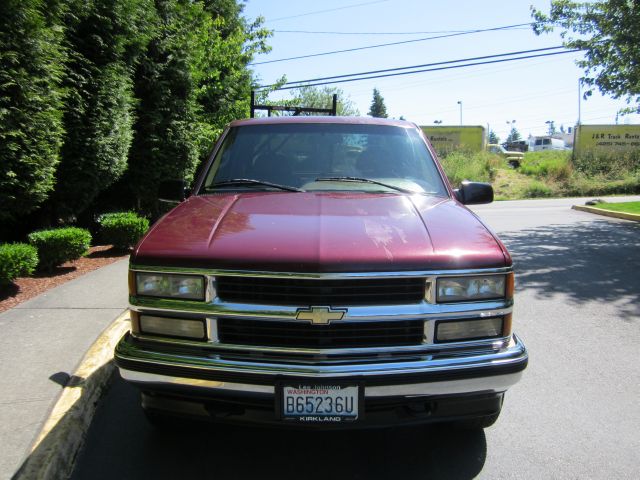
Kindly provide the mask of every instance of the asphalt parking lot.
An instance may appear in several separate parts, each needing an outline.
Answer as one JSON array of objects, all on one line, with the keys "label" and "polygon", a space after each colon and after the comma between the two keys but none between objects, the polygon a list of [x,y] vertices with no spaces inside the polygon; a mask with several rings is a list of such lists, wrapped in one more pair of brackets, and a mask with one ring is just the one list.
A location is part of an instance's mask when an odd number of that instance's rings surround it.
[{"label": "asphalt parking lot", "polygon": [[476,209],[480,216],[499,234],[514,256],[518,278],[514,328],[528,346],[531,360],[522,381],[508,392],[499,423],[483,431],[459,432],[436,426],[385,430],[318,432],[203,425],[172,431],[159,431],[148,425],[138,405],[137,391],[117,378],[100,405],[74,472],[74,479],[203,478],[363,478],[372,479],[393,478],[414,479],[437,478],[638,478],[640,442],[640,348],[640,224],[600,217],[570,210],[571,200],[499,202]]}]

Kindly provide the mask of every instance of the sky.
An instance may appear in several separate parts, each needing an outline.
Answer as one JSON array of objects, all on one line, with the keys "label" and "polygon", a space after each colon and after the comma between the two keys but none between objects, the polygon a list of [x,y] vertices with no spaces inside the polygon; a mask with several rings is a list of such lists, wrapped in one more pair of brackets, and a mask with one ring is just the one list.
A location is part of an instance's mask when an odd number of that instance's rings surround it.
[{"label": "sky", "polygon": [[[536,36],[528,26],[489,32],[482,32],[384,47],[270,63],[258,63],[304,55],[439,36],[454,32],[494,28],[531,22],[530,5],[548,13],[549,0],[449,0],[325,0],[321,2],[306,0],[247,0],[243,14],[251,21],[260,15],[265,18],[264,27],[274,31],[268,43],[272,48],[271,52],[257,56],[252,67],[261,85],[271,84],[283,75],[293,81],[520,51],[561,46],[559,32]],[[580,116],[582,124],[600,124],[615,123],[617,111],[626,105],[623,99],[615,100],[595,92],[589,99],[579,101],[579,79],[585,73],[573,63],[583,55],[580,52],[494,64],[337,84],[356,106],[361,115],[366,115],[371,104],[373,88],[377,88],[384,99],[389,117],[403,117],[420,125],[433,125],[436,120],[445,125],[460,125],[460,108],[463,124],[488,126],[504,141],[512,123],[525,139],[528,135],[545,135],[549,121],[566,128],[577,124],[579,102],[581,106]],[[620,123],[640,124],[640,114],[618,118]],[[290,92],[272,92],[270,99],[289,98]],[[339,33],[302,33],[298,31]]]}]

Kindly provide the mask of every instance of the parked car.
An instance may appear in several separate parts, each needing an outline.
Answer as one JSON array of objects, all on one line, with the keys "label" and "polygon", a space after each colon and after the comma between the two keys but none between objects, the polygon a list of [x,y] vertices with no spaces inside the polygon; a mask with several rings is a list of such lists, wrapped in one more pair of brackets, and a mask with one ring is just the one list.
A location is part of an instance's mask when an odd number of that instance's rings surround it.
[{"label": "parked car", "polygon": [[525,153],[528,151],[529,147],[528,142],[525,140],[516,140],[518,141],[506,142],[502,143],[502,145],[506,150],[511,151],[517,151]]},{"label": "parked car", "polygon": [[512,260],[503,244],[466,205],[492,202],[491,185],[466,181],[454,191],[423,132],[413,123],[385,119],[325,117],[273,117],[232,122],[225,130],[187,200],[182,197],[182,183],[165,183],[162,194],[182,202],[154,225],[131,254],[129,276],[132,327],[116,347],[115,360],[122,377],[142,389],[142,407],[154,423],[176,414],[218,421],[333,428],[394,425],[451,421],[463,427],[488,427],[498,418],[506,390],[519,380],[528,360],[527,349],[512,329],[514,278]]},{"label": "parked car", "polygon": [[529,147],[530,151],[555,150],[565,150],[566,146],[564,141],[559,139],[553,138],[549,136],[545,136],[541,137],[531,137],[529,140]]},{"label": "parked car", "polygon": [[510,165],[515,168],[519,167],[521,163],[524,158],[524,153],[519,151],[509,151],[505,149],[502,145],[494,144],[487,144],[487,150],[492,153],[496,154],[500,156]]}]

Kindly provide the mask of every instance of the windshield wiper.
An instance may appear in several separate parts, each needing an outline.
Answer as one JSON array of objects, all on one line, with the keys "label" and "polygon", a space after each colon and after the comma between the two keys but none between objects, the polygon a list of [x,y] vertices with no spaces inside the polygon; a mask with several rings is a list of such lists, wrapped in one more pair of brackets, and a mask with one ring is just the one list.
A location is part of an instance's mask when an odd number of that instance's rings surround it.
[{"label": "windshield wiper", "polygon": [[373,184],[385,187],[390,189],[404,193],[411,194],[418,194],[424,192],[419,192],[403,188],[393,185],[387,183],[381,182],[374,180],[365,178],[346,176],[339,177],[323,177],[314,179],[317,182],[329,182],[333,181],[346,182],[351,182],[366,183]]},{"label": "windshield wiper", "polygon": [[283,185],[270,182],[253,179],[243,178],[238,178],[215,182],[205,187],[205,191],[209,191],[215,189],[215,187],[220,187],[238,185],[249,185],[266,186],[282,190],[296,192],[305,192],[302,189],[291,186]]}]

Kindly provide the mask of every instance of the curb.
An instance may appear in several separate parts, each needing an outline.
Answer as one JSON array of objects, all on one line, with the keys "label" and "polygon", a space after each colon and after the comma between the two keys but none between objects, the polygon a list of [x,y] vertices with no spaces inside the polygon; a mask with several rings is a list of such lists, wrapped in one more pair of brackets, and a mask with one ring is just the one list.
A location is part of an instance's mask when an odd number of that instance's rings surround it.
[{"label": "curb", "polygon": [[112,362],[115,345],[129,328],[129,311],[127,310],[117,318],[103,332],[89,349],[71,378],[61,393],[49,416],[46,420],[32,447],[28,456],[11,480],[36,479],[57,479],[68,478],[72,472],[77,454],[82,447],[103,391],[109,384],[115,368]]},{"label": "curb", "polygon": [[573,205],[572,209],[605,216],[622,219],[633,221],[640,222],[640,214],[635,214],[623,212],[618,212],[589,206]]}]

